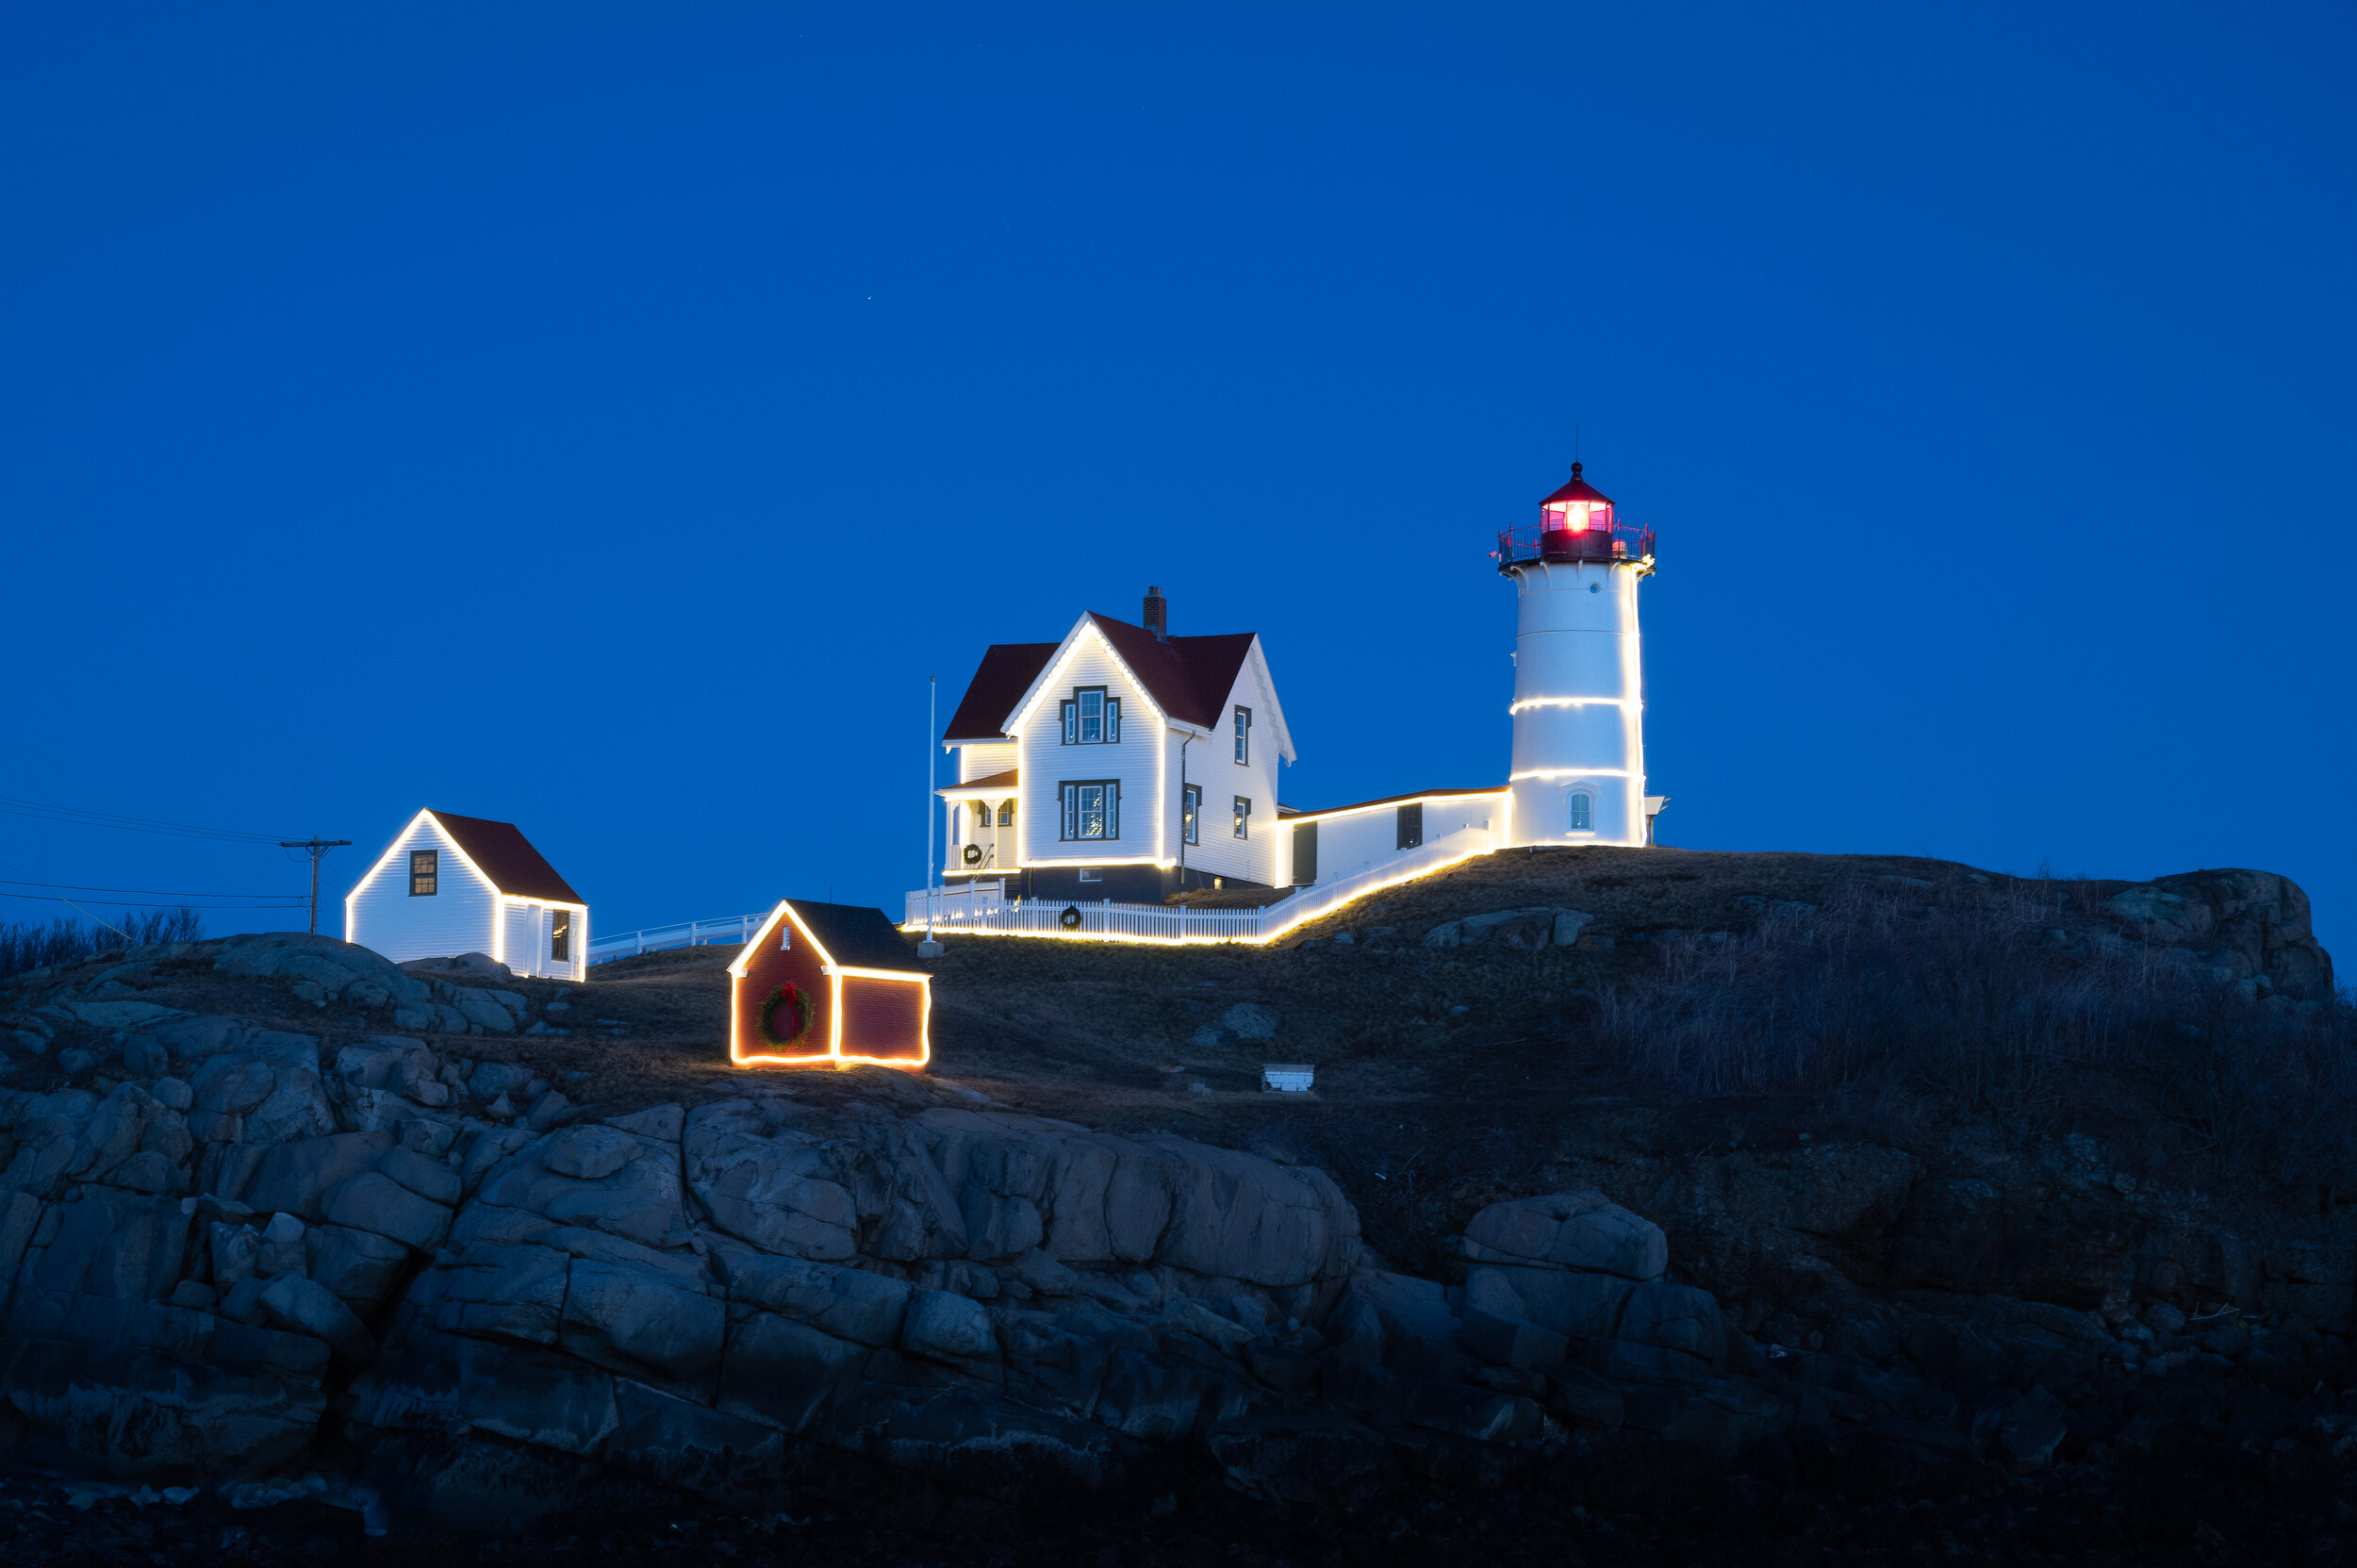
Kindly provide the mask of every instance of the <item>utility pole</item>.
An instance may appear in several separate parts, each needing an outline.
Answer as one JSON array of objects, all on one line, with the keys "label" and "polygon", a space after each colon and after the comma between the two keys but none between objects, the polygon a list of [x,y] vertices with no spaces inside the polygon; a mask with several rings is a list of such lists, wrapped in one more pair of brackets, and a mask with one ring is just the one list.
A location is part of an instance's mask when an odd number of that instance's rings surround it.
[{"label": "utility pole", "polygon": [[316,836],[308,841],[281,841],[279,847],[306,850],[310,864],[309,933],[317,935],[317,914],[319,891],[320,862],[328,850],[337,847],[348,847],[352,841],[341,840],[326,841]]}]

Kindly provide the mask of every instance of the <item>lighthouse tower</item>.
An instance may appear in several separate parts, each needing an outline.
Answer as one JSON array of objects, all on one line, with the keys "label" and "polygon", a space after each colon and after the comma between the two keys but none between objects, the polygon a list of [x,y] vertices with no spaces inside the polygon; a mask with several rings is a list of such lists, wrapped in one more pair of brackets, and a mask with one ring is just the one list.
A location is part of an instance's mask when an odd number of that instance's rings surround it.
[{"label": "lighthouse tower", "polygon": [[1539,527],[1501,534],[1497,568],[1516,587],[1518,607],[1510,782],[1512,845],[1644,845],[1651,836],[1642,746],[1643,687],[1638,608],[1638,584],[1655,569],[1652,534],[1616,522],[1613,502],[1585,480],[1575,461],[1569,482],[1541,501]]}]

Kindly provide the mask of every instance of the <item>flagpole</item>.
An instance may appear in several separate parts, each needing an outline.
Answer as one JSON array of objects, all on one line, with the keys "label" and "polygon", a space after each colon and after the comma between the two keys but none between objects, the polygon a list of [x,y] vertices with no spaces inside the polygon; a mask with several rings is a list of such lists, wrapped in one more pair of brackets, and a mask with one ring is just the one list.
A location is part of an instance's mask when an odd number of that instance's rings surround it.
[{"label": "flagpole", "polygon": [[933,734],[937,719],[937,677],[929,677],[929,718],[925,747],[926,762],[925,801],[926,823],[926,913],[925,946],[933,947],[935,855],[933,833],[935,824],[932,813],[934,763],[932,755]]}]

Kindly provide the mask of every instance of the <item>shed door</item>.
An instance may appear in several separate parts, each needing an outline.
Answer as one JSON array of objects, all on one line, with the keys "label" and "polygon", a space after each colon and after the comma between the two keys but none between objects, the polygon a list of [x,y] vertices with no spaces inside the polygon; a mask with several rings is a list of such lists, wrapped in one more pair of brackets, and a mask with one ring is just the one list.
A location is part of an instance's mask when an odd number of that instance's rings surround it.
[{"label": "shed door", "polygon": [[1317,881],[1317,822],[1311,821],[1294,825],[1293,846],[1293,883],[1297,886],[1312,885]]}]

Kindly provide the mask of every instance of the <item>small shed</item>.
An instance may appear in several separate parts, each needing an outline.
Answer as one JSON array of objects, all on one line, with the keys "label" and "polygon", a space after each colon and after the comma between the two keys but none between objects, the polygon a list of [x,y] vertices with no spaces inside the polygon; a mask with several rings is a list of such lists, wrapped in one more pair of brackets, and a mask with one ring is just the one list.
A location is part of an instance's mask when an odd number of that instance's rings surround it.
[{"label": "small shed", "polygon": [[586,977],[589,906],[514,824],[427,809],[413,817],[345,898],[345,939],[397,963],[481,952],[504,964],[517,975],[580,981]]},{"label": "small shed", "polygon": [[920,967],[915,950],[881,909],[797,900],[782,900],[728,968],[732,978],[731,1058],[739,1066],[875,1064],[915,1069],[929,1062],[930,975]]}]

